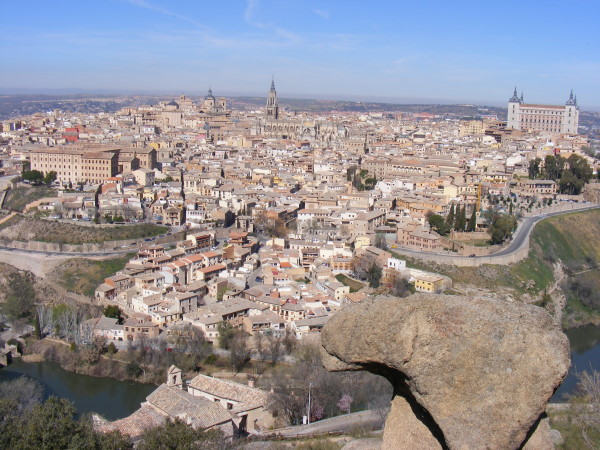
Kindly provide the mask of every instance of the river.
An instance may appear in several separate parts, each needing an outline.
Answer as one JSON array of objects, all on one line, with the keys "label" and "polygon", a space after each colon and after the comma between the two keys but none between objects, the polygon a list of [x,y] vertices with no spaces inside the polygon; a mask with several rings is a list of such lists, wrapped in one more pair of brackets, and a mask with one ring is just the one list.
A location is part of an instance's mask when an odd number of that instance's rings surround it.
[{"label": "river", "polygon": [[[156,386],[129,381],[121,381],[110,378],[88,376],[65,371],[58,365],[51,362],[25,363],[16,357],[9,366],[0,370],[0,382],[24,375],[31,377],[43,383],[45,388],[45,397],[56,395],[71,400],[80,413],[95,412],[110,420],[114,420],[128,416],[135,411]],[[567,377],[552,398],[550,402],[560,402],[565,401],[564,394],[573,392],[577,381],[576,372],[592,368],[600,372],[600,326],[585,326],[566,331],[571,344],[572,367]]]},{"label": "river", "polygon": [[600,326],[590,325],[571,329],[565,332],[569,338],[571,346],[571,368],[567,377],[551,399],[551,402],[560,402],[565,401],[564,394],[573,393],[576,386],[577,380],[576,372],[585,370],[590,371],[590,368],[600,372]]},{"label": "river", "polygon": [[95,412],[109,420],[116,420],[127,416],[135,411],[156,386],[129,381],[122,381],[110,378],[88,376],[66,371],[57,364],[50,362],[25,363],[19,358],[15,358],[10,365],[0,370],[0,381],[5,381],[25,375],[40,381],[45,387],[45,398],[52,395],[66,398],[73,402],[79,413]]}]

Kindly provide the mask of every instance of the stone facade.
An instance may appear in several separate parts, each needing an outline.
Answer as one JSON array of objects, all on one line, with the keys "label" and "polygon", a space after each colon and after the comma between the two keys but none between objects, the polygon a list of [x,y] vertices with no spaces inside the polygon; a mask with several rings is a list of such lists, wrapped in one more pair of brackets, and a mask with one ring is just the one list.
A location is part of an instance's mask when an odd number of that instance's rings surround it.
[{"label": "stone facade", "polygon": [[578,129],[579,111],[576,98],[571,90],[570,97],[565,106],[555,105],[528,104],[524,103],[523,96],[517,97],[516,87],[514,93],[508,103],[508,107],[507,128],[518,130],[536,130],[557,133],[563,133],[576,134]]}]

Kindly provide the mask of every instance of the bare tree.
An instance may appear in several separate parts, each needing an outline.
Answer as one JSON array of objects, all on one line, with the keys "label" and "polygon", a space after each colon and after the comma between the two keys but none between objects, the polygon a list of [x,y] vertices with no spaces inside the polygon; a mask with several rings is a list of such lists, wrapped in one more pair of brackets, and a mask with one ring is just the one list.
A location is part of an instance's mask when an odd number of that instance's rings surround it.
[{"label": "bare tree", "polygon": [[42,337],[50,335],[54,332],[55,328],[55,322],[53,318],[52,310],[43,304],[38,304],[36,307],[36,311],[39,322],[40,332]]},{"label": "bare tree", "polygon": [[271,365],[274,365],[282,359],[284,355],[285,348],[283,345],[282,339],[277,337],[271,333],[266,336],[267,340],[267,344],[268,356]]},{"label": "bare tree", "polygon": [[600,444],[600,372],[591,369],[591,372],[583,371],[578,374],[579,381],[576,396],[571,397],[571,410],[573,422],[580,428],[582,437],[584,442],[587,447],[596,449]]},{"label": "bare tree", "polygon": [[267,367],[267,360],[268,356],[265,350],[264,335],[262,332],[259,331],[254,334],[254,344],[256,355],[256,359],[254,362],[254,374],[258,377],[264,373]]},{"label": "bare tree", "polygon": [[230,345],[230,359],[232,368],[235,374],[239,373],[246,365],[250,360],[251,354],[251,350],[248,346],[246,340],[245,332],[241,330],[236,330],[233,338]]}]

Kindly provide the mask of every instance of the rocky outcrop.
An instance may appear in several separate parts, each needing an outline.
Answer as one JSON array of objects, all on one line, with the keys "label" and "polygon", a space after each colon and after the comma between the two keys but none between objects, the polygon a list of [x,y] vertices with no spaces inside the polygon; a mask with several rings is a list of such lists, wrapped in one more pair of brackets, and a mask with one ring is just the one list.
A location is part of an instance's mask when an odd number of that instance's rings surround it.
[{"label": "rocky outcrop", "polygon": [[365,370],[385,376],[394,386],[394,398],[384,431],[383,449],[417,448],[484,449],[548,448],[552,446],[547,422],[542,420],[547,402],[566,375],[570,365],[568,340],[546,311],[535,306],[497,301],[492,299],[418,294],[408,298],[380,297],[339,311],[322,330],[323,360],[328,371]]}]

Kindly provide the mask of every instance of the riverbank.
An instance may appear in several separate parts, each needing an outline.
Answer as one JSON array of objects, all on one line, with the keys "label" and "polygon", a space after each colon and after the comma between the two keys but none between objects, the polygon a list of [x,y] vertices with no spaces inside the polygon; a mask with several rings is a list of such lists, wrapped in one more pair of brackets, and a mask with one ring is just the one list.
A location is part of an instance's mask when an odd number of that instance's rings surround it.
[{"label": "riverbank", "polygon": [[156,389],[156,385],[127,381],[122,381],[107,377],[94,377],[64,370],[57,364],[49,361],[27,362],[17,357],[10,365],[0,370],[0,381],[6,381],[25,376],[35,379],[44,386],[44,400],[53,395],[68,399],[74,404],[79,414],[96,413],[109,420],[115,420],[126,417],[138,409],[147,396]]},{"label": "riverbank", "polygon": [[183,369],[183,379],[190,379],[200,373],[211,376],[216,376],[244,383],[249,377],[256,378],[268,378],[272,372],[285,363],[278,363],[274,366],[269,365],[263,368],[259,375],[251,363],[242,371],[235,373],[229,371],[230,363],[228,358],[212,354],[195,364],[192,355],[182,354],[168,350],[164,347],[163,351],[147,349],[141,353],[138,349],[131,354],[125,349],[113,354],[106,353],[93,357],[89,348],[78,349],[65,341],[51,337],[47,337],[41,340],[30,338],[26,340],[24,347],[24,361],[38,362],[45,361],[56,363],[64,370],[78,374],[96,377],[104,377],[122,381],[131,381],[158,385],[164,382],[167,369],[173,364]]}]

